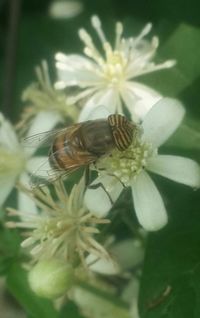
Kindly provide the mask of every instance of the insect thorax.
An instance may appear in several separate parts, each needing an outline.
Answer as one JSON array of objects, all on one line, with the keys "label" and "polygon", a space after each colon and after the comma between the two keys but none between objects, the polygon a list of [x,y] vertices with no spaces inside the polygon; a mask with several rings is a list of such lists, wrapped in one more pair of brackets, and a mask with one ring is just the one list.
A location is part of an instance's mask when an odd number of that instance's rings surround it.
[{"label": "insect thorax", "polygon": [[110,127],[108,122],[107,119],[101,119],[97,120],[93,120],[85,122],[81,127],[80,132],[81,139],[85,149],[90,152],[97,155],[98,156],[100,156],[108,152],[113,149],[115,145],[113,139]]},{"label": "insect thorax", "polygon": [[133,133],[134,127],[133,123],[128,120],[125,116],[118,114],[113,114],[108,117],[108,122],[110,126],[112,133],[113,138],[115,145],[118,149],[118,150],[122,151],[128,148],[130,145],[132,141],[133,137]]}]

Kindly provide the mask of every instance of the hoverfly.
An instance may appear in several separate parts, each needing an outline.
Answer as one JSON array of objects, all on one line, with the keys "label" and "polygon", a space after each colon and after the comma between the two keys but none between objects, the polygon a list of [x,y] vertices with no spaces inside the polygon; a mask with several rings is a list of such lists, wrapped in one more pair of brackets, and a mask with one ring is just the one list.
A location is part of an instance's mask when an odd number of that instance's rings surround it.
[{"label": "hoverfly", "polygon": [[[98,119],[85,121],[71,125],[66,128],[42,133],[26,138],[25,143],[30,145],[41,144],[41,146],[50,146],[49,151],[48,160],[52,171],[47,171],[47,178],[50,182],[62,175],[67,175],[82,167],[86,167],[95,162],[101,157],[110,153],[116,147],[119,151],[123,151],[128,148],[132,141],[134,132],[137,127],[134,123],[128,120],[125,116],[118,114],[112,114],[107,117],[107,119]],[[37,177],[39,171],[43,167],[41,167],[33,174]]]}]

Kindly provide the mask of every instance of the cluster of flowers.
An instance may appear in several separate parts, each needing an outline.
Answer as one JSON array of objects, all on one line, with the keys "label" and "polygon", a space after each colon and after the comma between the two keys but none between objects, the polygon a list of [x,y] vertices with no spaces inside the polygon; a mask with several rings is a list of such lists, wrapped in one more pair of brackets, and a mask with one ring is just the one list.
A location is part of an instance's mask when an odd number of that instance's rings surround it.
[{"label": "cluster of flowers", "polygon": [[[99,231],[99,225],[109,223],[108,215],[112,206],[126,186],[131,188],[134,208],[140,225],[147,231],[160,230],[167,222],[167,214],[163,200],[158,190],[148,172],[158,174],[174,181],[196,188],[200,187],[200,166],[193,160],[177,156],[159,154],[158,150],[180,125],[185,113],[183,106],[179,101],[164,97],[158,92],[136,81],[136,78],[147,73],[175,66],[175,60],[169,60],[161,64],[154,64],[153,59],[158,46],[158,37],[153,37],[151,41],[145,39],[152,27],[148,23],[137,37],[123,38],[123,24],[116,22],[116,34],[114,47],[108,42],[102,28],[98,16],[93,16],[91,21],[101,43],[101,51],[97,48],[88,32],[84,28],[79,31],[80,38],[84,44],[84,55],[57,53],[55,57],[58,77],[57,82],[52,85],[49,78],[47,65],[44,61],[41,68],[37,68],[38,83],[30,86],[24,91],[23,100],[30,105],[24,110],[20,123],[15,128],[0,114],[0,204],[2,205],[8,197],[13,187],[17,184],[18,196],[18,207],[8,209],[10,215],[19,217],[18,221],[8,221],[7,226],[25,228],[27,237],[22,243],[22,247],[28,248],[36,265],[30,275],[30,282],[39,294],[50,297],[58,297],[72,284],[72,276],[84,276],[80,270],[80,265],[85,269],[110,274],[119,273],[119,267],[110,254],[94,237]],[[81,122],[93,118],[105,118],[114,113],[129,114],[131,120],[137,125],[139,133],[134,137],[131,145],[123,153],[116,149],[100,159],[90,168],[97,171],[98,176],[92,183],[96,189],[85,188],[84,175],[68,194],[61,179],[54,182],[52,191],[47,187],[30,189],[30,177],[44,161],[48,161],[47,157],[36,155],[35,149],[25,147],[19,136],[24,138],[51,129],[68,118],[72,122]],[[54,277],[56,281],[52,284],[54,291],[46,291],[43,267],[48,268],[55,273]],[[38,276],[41,270],[42,283],[38,284]],[[57,281],[60,289],[54,288]],[[123,312],[120,317],[129,317]],[[104,187],[98,187],[99,183]]]}]

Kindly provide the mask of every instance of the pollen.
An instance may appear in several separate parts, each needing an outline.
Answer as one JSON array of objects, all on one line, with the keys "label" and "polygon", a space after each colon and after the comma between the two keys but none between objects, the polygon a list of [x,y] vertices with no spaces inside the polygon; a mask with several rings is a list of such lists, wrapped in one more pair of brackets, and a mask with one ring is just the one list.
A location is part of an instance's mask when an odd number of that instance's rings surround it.
[{"label": "pollen", "polygon": [[105,173],[115,177],[120,180],[121,183],[125,186],[130,186],[131,182],[137,177],[147,164],[148,159],[154,155],[156,151],[150,143],[144,142],[138,139],[131,144],[129,148],[122,152],[115,149],[110,155],[110,156],[100,159],[97,165],[98,170],[100,175]]},{"label": "pollen", "polygon": [[117,84],[118,85],[124,81],[125,81],[126,77],[126,70],[127,60],[122,52],[115,50],[114,51],[108,46],[104,45],[106,53],[106,60],[102,65],[102,76],[106,81],[111,83],[115,85]]}]

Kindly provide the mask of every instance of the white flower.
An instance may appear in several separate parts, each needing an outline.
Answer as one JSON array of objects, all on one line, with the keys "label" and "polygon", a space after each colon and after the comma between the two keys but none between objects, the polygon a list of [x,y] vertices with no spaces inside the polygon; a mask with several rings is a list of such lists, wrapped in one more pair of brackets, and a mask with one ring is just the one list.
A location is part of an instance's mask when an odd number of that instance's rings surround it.
[{"label": "white flower", "polygon": [[116,25],[116,34],[115,43],[113,47],[107,40],[101,26],[101,22],[97,16],[93,16],[91,20],[93,26],[101,42],[104,53],[103,56],[97,49],[90,35],[83,29],[79,30],[79,35],[85,46],[84,51],[86,57],[77,54],[71,55],[65,55],[61,53],[56,53],[56,65],[58,72],[58,81],[55,87],[62,88],[76,86],[83,90],[70,101],[74,102],[87,97],[87,101],[81,112],[79,120],[81,121],[86,120],[93,109],[99,105],[104,105],[108,107],[111,113],[122,113],[123,102],[131,114],[133,120],[135,121],[143,117],[147,113],[154,103],[161,98],[160,94],[152,89],[133,80],[139,76],[162,69],[171,67],[175,64],[175,60],[169,60],[161,64],[154,64],[152,60],[156,52],[159,42],[157,37],[153,37],[150,42],[143,38],[151,31],[151,24],[147,24],[138,36],[125,39],[122,36],[123,30],[123,26],[119,21]]},{"label": "white flower", "polygon": [[22,113],[20,122],[18,123],[17,128],[21,130],[25,130],[30,123],[42,113],[44,114],[45,118],[45,122],[49,121],[49,125],[53,128],[57,123],[61,122],[65,122],[66,118],[76,121],[78,117],[78,112],[76,108],[72,104],[66,103],[66,95],[62,92],[55,89],[52,84],[50,78],[49,72],[48,65],[46,61],[42,61],[41,66],[36,67],[37,82],[33,83],[26,88],[23,92],[22,96],[22,100],[26,105]]},{"label": "white flower", "polygon": [[[130,313],[129,305],[120,298],[115,296],[110,286],[104,282],[99,282],[97,280],[89,284],[88,289],[78,285],[72,289],[70,297],[77,305],[80,309],[84,316],[88,318],[105,318],[103,317],[110,318],[130,318],[132,317]],[[139,317],[134,317],[137,318]]]},{"label": "white flower", "polygon": [[[136,138],[128,149],[122,152],[114,150],[110,156],[100,159],[96,165],[99,170],[99,176],[93,183],[103,183],[104,187],[110,195],[113,201],[116,201],[123,189],[122,184],[131,187],[136,214],[140,224],[147,230],[151,231],[158,230],[164,226],[167,222],[167,215],[163,200],[153,181],[147,172],[148,171],[155,173],[180,183],[196,188],[200,188],[200,169],[198,164],[193,160],[177,156],[158,154],[158,148],[169,138],[179,125],[184,115],[184,109],[178,101],[168,98],[164,98],[158,102],[154,106],[145,117],[142,124],[143,133],[141,138]],[[87,189],[85,197],[85,201],[88,207],[92,212],[95,206],[95,212],[99,215],[106,215],[111,207],[111,203],[106,192],[100,187],[96,189]]]},{"label": "white flower", "polygon": [[46,259],[52,259],[56,258],[79,264],[77,257],[85,266],[90,267],[85,258],[91,253],[98,258],[102,258],[111,261],[109,254],[100,243],[95,240],[94,235],[100,232],[96,225],[109,223],[109,220],[97,217],[90,213],[83,203],[85,187],[85,180],[82,178],[80,182],[73,187],[69,195],[66,191],[63,183],[61,180],[54,182],[54,197],[49,189],[45,187],[39,188],[35,188],[33,192],[23,189],[27,194],[36,204],[40,210],[37,214],[29,213],[28,208],[24,207],[21,211],[10,208],[8,209],[10,216],[20,216],[23,221],[15,222],[11,221],[6,224],[10,227],[17,227],[29,230],[24,233],[28,237],[21,243],[22,247],[29,249],[30,253],[35,261]]},{"label": "white flower", "polygon": [[50,2],[49,9],[48,9],[50,17],[51,17],[55,19],[68,19],[73,18],[78,15],[83,11],[83,3],[79,1],[61,0],[58,0]]},{"label": "white flower", "polygon": [[[8,122],[0,112],[0,206],[3,204],[12,190],[16,183],[18,181],[23,184],[29,185],[30,181],[29,175],[33,173],[41,164],[47,160],[47,157],[41,156],[34,156],[34,151],[37,149],[31,148],[27,148],[22,145],[19,140],[14,128],[9,121]],[[33,123],[28,132],[27,136],[33,135],[39,132],[51,129],[54,124],[55,116],[52,116],[51,121],[49,121],[49,116],[47,119],[45,114],[41,112],[35,119]],[[35,211],[35,204],[23,193],[19,191],[18,194],[18,200],[19,208],[26,207],[28,210]]]}]

